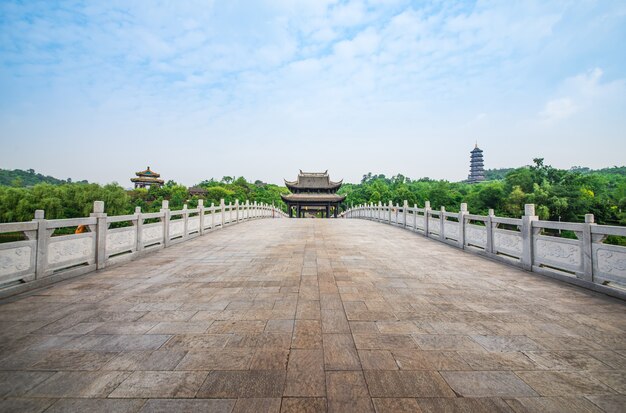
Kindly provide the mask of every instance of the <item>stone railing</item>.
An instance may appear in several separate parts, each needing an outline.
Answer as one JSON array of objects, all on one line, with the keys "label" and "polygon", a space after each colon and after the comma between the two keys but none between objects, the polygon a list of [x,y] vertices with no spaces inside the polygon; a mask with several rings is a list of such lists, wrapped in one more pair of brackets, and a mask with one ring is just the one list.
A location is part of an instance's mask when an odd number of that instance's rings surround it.
[{"label": "stone railing", "polygon": [[211,230],[251,219],[266,218],[281,218],[287,216],[279,209],[267,204],[247,203],[224,204],[223,199],[219,206],[206,207],[201,200],[195,209],[169,210],[168,201],[163,201],[162,209],[155,213],[142,213],[138,206],[133,215],[109,216],[104,212],[104,202],[94,201],[93,213],[88,218],[45,220],[43,210],[36,210],[34,221],[0,224],[0,233],[22,233],[25,239],[12,242],[0,243],[0,297],[8,296],[64,279],[130,260],[144,253],[162,248],[197,237]]},{"label": "stone railing", "polygon": [[[626,237],[626,227],[595,225],[593,214],[586,214],[584,223],[541,221],[535,214],[534,204],[525,205],[525,215],[520,219],[496,217],[491,209],[488,216],[470,214],[467,210],[467,204],[461,204],[459,212],[447,212],[443,206],[440,210],[432,210],[428,201],[424,208],[409,207],[406,200],[403,205],[381,204],[362,205],[348,210],[341,215],[346,218],[362,218],[399,226],[462,249],[502,261],[535,272],[626,300],[626,247],[603,243],[609,235]],[[576,238],[560,237],[562,231],[573,233]]]}]

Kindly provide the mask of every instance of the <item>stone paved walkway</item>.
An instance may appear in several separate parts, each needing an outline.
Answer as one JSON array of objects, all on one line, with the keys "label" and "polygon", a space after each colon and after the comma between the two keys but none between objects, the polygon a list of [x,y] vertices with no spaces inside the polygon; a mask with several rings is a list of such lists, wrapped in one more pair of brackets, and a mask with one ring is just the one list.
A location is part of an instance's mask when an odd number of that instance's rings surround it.
[{"label": "stone paved walkway", "polygon": [[498,412],[576,412],[623,411],[626,404],[626,309],[624,303],[475,256],[397,228],[360,220],[282,220],[246,222],[178,245],[122,266],[84,276],[0,305],[0,411],[39,412],[198,412],[374,412]]}]

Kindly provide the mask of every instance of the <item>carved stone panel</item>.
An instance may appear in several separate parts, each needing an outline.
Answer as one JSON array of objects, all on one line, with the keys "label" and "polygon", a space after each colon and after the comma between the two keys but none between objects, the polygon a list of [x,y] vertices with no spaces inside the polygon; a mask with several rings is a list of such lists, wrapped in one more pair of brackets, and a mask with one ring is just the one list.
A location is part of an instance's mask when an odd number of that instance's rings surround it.
[{"label": "carved stone panel", "polygon": [[78,237],[72,236],[62,237],[58,240],[54,240],[49,243],[48,250],[48,264],[52,266],[58,267],[58,264],[73,263],[79,263],[83,261],[87,261],[95,258],[95,239],[93,235],[85,237]]},{"label": "carved stone panel", "polygon": [[438,219],[433,218],[429,218],[429,231],[432,232],[439,234],[440,232],[440,220]]},{"label": "carved stone panel", "polygon": [[522,239],[521,235],[512,231],[504,230],[494,230],[494,242],[496,251],[501,252],[509,253],[513,255],[522,255]]},{"label": "carved stone panel", "polygon": [[457,222],[449,221],[445,221],[444,224],[444,233],[446,238],[451,238],[457,240],[458,240],[459,236],[459,225]]},{"label": "carved stone panel", "polygon": [[465,229],[465,236],[466,244],[475,245],[486,249],[487,241],[487,231],[485,227],[483,227],[471,224],[468,224]]},{"label": "carved stone panel", "polygon": [[169,229],[171,238],[183,235],[184,228],[184,224],[183,220],[177,220],[175,221],[170,221],[170,227]]},{"label": "carved stone panel", "polygon": [[560,242],[557,240],[549,240],[545,238],[538,238],[535,243],[535,260],[542,263],[548,264],[552,264],[556,267],[562,266],[563,269],[572,270],[579,270],[582,266],[582,252],[578,242],[574,241],[570,242]]},{"label": "carved stone panel", "polygon": [[423,231],[424,227],[424,220],[423,216],[417,216],[416,219],[416,224],[417,228],[422,229]]},{"label": "carved stone panel", "polygon": [[108,255],[118,252],[135,249],[136,245],[136,230],[134,226],[130,228],[121,230],[109,231],[107,233],[106,246]]},{"label": "carved stone panel", "polygon": [[153,223],[155,224],[150,224],[143,227],[142,233],[142,237],[143,243],[161,242],[163,237],[163,225],[160,223]]},{"label": "carved stone panel", "polygon": [[6,279],[30,269],[33,267],[33,259],[32,261],[33,250],[32,246],[22,246],[18,247],[0,250],[0,281],[4,281]]},{"label": "carved stone panel", "polygon": [[197,231],[199,228],[199,217],[190,217],[188,221],[188,232],[190,232]]},{"label": "carved stone panel", "polygon": [[603,278],[620,284],[626,287],[626,248],[617,246],[600,244],[598,245],[594,245],[596,266],[596,273]]}]

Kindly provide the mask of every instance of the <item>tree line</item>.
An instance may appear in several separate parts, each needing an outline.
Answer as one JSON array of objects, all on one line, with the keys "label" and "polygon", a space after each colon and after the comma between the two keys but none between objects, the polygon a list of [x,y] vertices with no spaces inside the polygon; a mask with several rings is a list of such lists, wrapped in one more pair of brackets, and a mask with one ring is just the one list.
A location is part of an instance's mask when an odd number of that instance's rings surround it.
[{"label": "tree line", "polygon": [[445,207],[450,211],[458,211],[461,203],[466,202],[471,213],[484,215],[492,208],[498,216],[519,218],[523,214],[524,204],[531,203],[536,204],[536,214],[543,220],[582,222],[586,213],[594,213],[597,223],[612,225],[626,225],[626,167],[615,167],[594,171],[587,168],[575,167],[569,170],[561,170],[545,164],[543,158],[535,158],[532,166],[504,170],[486,171],[486,178],[496,179],[473,184],[424,178],[413,180],[400,174],[388,178],[383,175],[364,174],[360,184],[344,184],[339,191],[347,195],[346,202],[348,206],[391,201],[401,205],[406,199],[410,206],[417,205],[422,208],[426,200],[430,201],[433,208]]},{"label": "tree line", "polygon": [[[347,196],[343,208],[366,203],[391,202],[401,204],[406,199],[410,205],[423,206],[428,199],[434,209],[444,205],[448,211],[458,211],[460,204],[466,202],[471,213],[484,214],[492,207],[497,215],[519,218],[523,214],[524,204],[534,203],[540,219],[559,221],[582,222],[586,213],[593,213],[599,224],[626,225],[626,167],[616,167],[593,171],[587,168],[577,167],[567,170],[557,169],[545,164],[543,159],[537,158],[530,167],[486,171],[487,181],[475,184],[423,178],[415,180],[399,174],[389,178],[384,175],[365,174],[359,184],[344,184],[339,191]],[[181,209],[186,202],[190,208],[197,207],[199,196],[189,196],[188,188],[171,180],[161,187],[126,190],[116,183],[101,185],[85,182],[51,181],[47,178],[32,185],[27,185],[14,179],[25,174],[36,180],[38,174],[31,170],[15,174],[10,184],[0,184],[0,222],[15,222],[32,220],[35,209],[44,209],[48,219],[55,219],[89,216],[94,200],[104,200],[107,214],[114,215],[131,214],[137,205],[145,212],[155,212],[160,209],[163,200],[168,199],[171,209]],[[205,205],[218,204],[222,198],[226,203],[247,200],[266,203],[286,208],[280,197],[280,193],[288,193],[287,188],[259,181],[251,182],[242,177],[225,176],[220,180],[211,179],[200,182],[197,186],[206,190]]]},{"label": "tree line", "polygon": [[33,220],[34,210],[43,209],[47,219],[57,219],[89,216],[95,200],[102,200],[105,204],[105,212],[110,215],[121,215],[134,213],[135,207],[140,206],[143,212],[156,212],[160,210],[163,200],[169,200],[170,209],[182,209],[185,203],[190,208],[195,208],[200,198],[204,199],[205,206],[219,205],[221,199],[225,200],[226,204],[237,200],[271,204],[284,207],[279,194],[289,192],[286,188],[258,181],[251,183],[244,178],[224,177],[220,182],[213,179],[204,181],[196,185],[206,190],[206,195],[199,197],[190,195],[186,186],[170,181],[161,187],[142,188],[127,190],[116,183],[101,185],[94,183],[61,181],[57,184],[44,181],[31,186],[17,185],[15,181],[10,185],[0,185],[0,222],[17,222]]}]

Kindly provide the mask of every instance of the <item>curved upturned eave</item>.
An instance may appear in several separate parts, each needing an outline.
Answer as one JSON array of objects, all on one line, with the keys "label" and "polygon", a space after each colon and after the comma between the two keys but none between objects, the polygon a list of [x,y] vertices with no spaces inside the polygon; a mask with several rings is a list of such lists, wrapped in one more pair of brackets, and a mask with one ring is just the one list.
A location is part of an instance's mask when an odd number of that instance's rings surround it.
[{"label": "curved upturned eave", "polygon": [[[320,195],[319,200],[321,202],[342,202],[346,199],[346,195],[332,194],[303,194],[280,194],[283,201],[288,202],[298,202],[296,201],[305,202],[311,202],[311,199],[317,197],[314,195]],[[324,198],[332,198],[330,199],[322,199]]]},{"label": "curved upturned eave", "polygon": [[[310,188],[310,187],[301,186],[300,187],[299,182],[295,181],[295,182],[285,180],[285,184],[288,189],[292,192],[296,192],[297,190]],[[331,181],[328,186],[316,188],[311,188],[312,189],[322,189],[326,190],[328,189],[333,190],[337,190],[342,186],[343,180],[342,180],[338,182],[333,182]]]},{"label": "curved upturned eave", "polygon": [[135,178],[130,178],[131,182],[154,182],[163,184],[164,182],[164,180],[156,178],[150,177],[137,177]]}]

